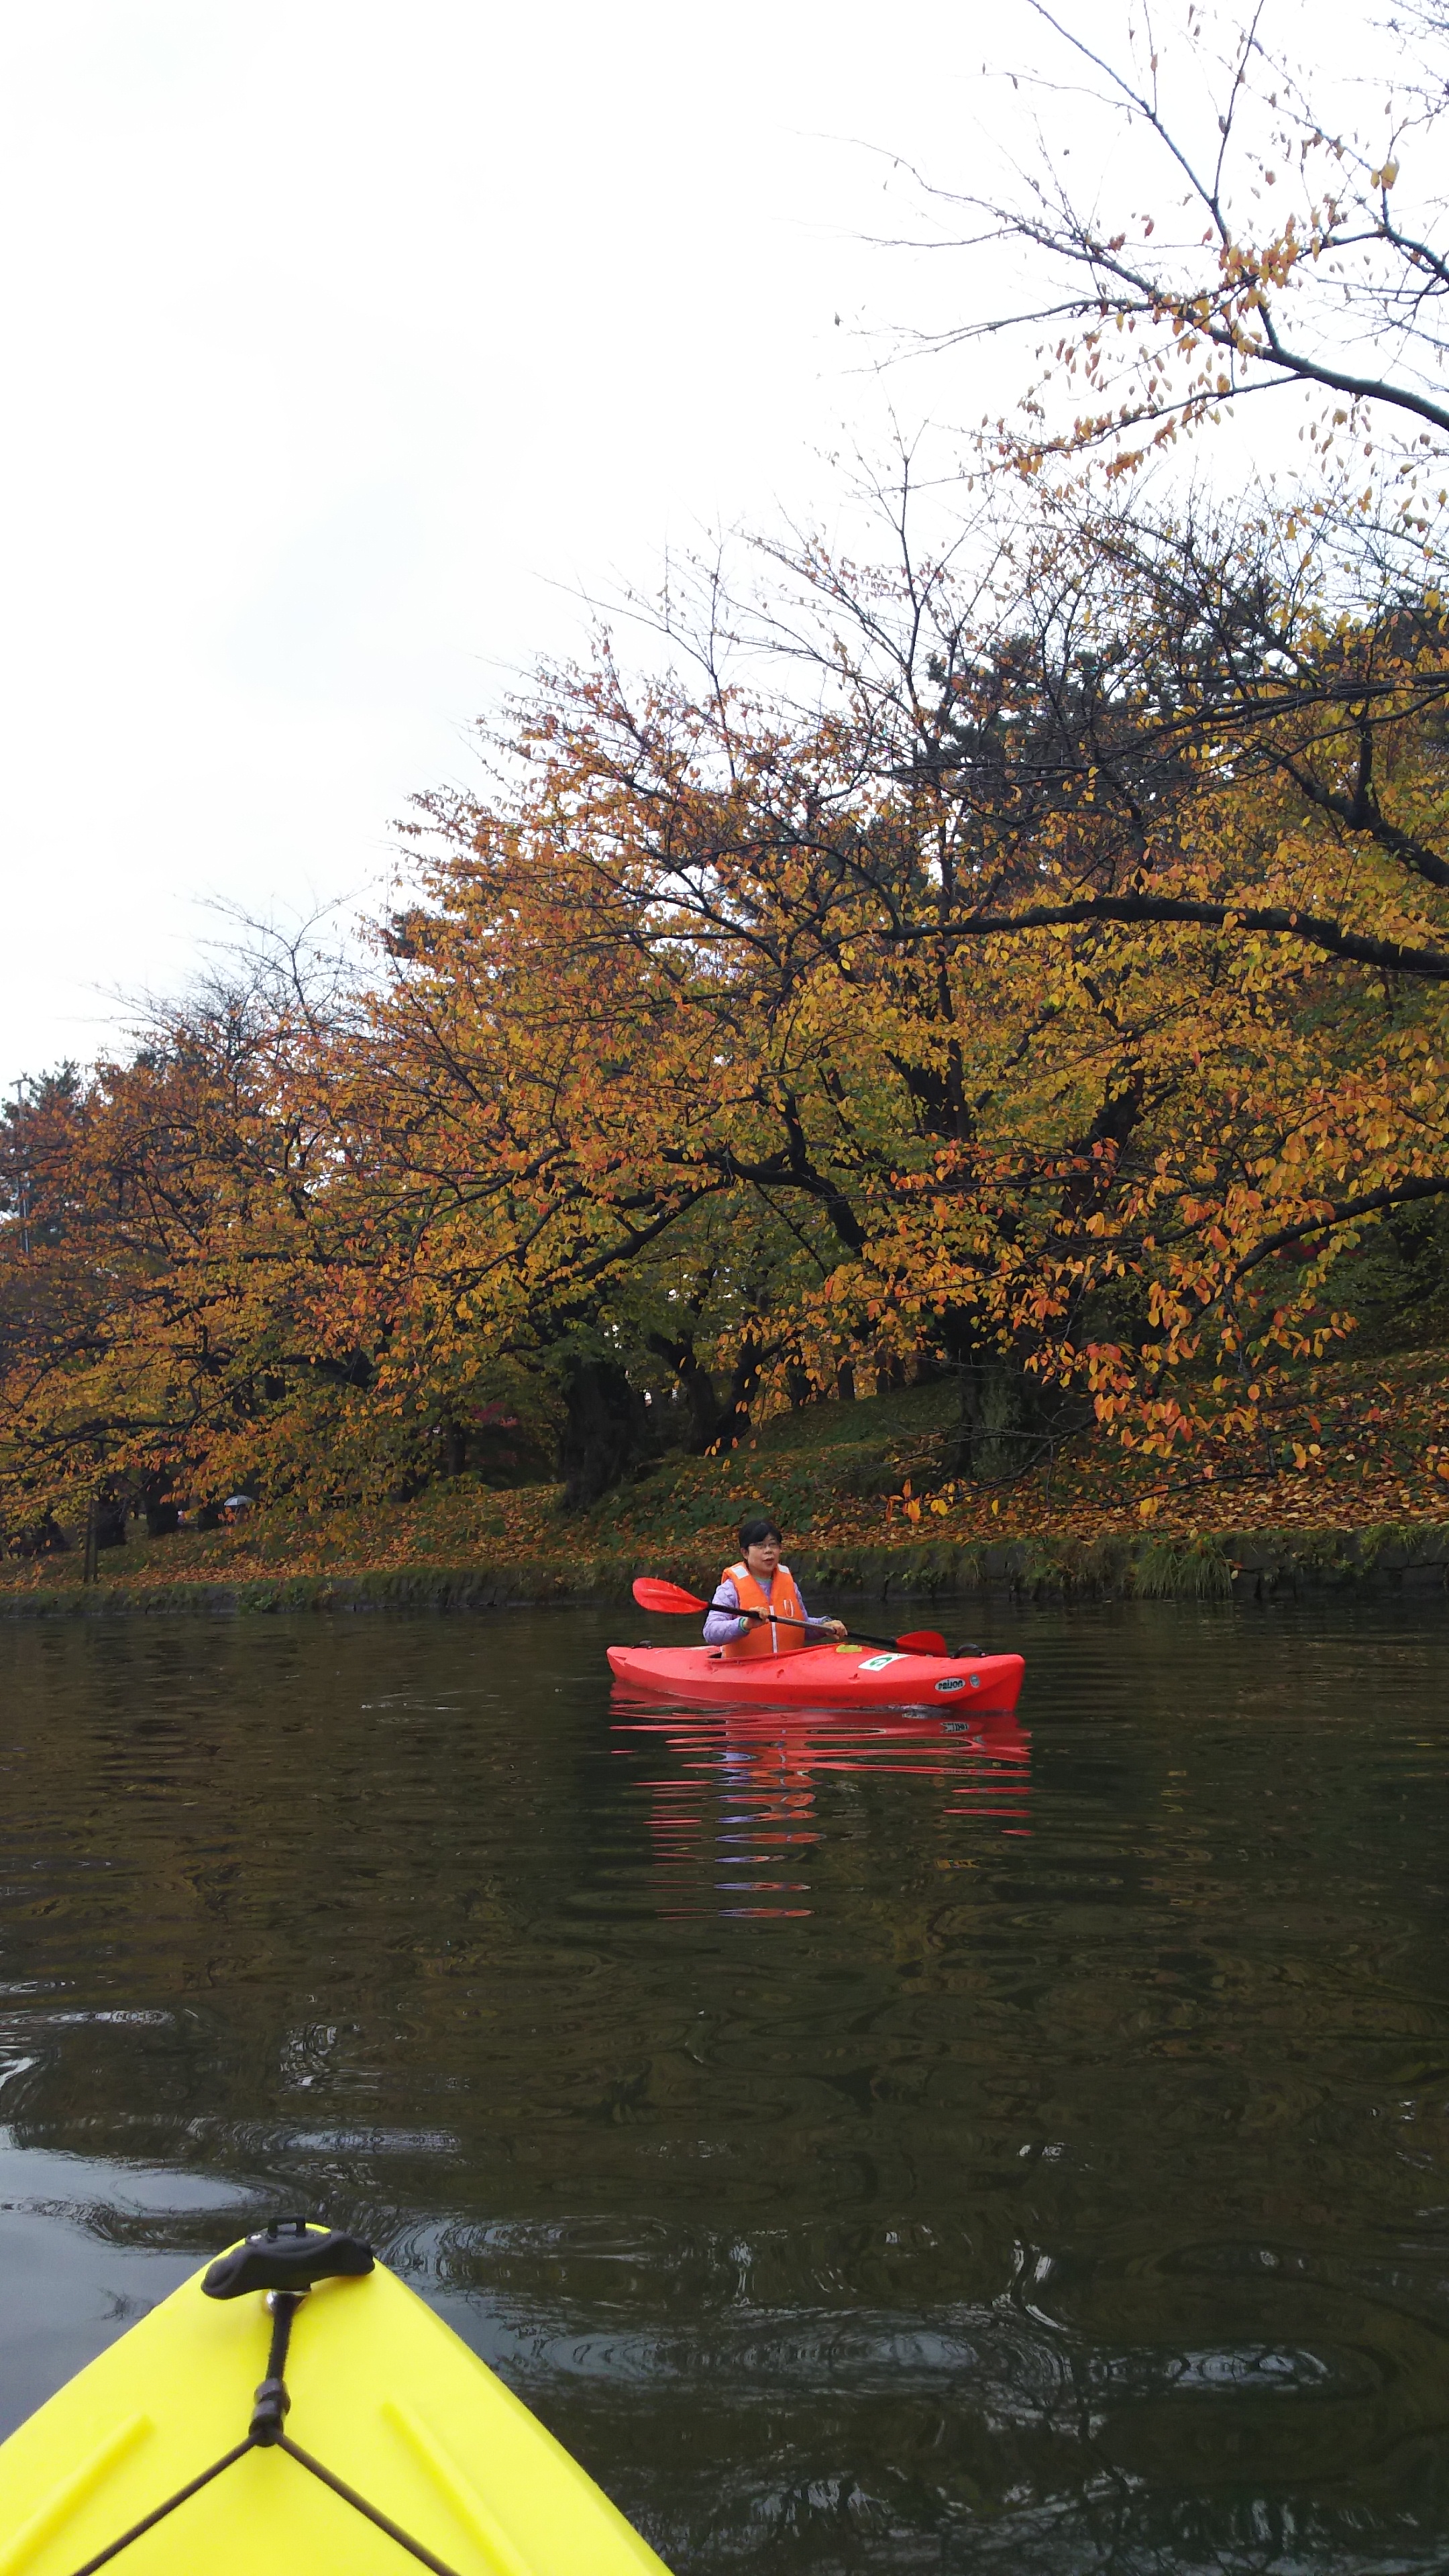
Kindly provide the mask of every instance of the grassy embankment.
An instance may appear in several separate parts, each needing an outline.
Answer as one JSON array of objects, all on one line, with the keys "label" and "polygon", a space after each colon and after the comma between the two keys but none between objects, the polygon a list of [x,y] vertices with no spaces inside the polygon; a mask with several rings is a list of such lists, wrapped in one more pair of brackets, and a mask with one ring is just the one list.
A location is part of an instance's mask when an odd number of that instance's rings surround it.
[{"label": "grassy embankment", "polygon": [[466,1478],[431,1489],[414,1503],[315,1516],[274,1507],[231,1529],[148,1540],[134,1523],[128,1545],[102,1554],[98,1586],[82,1586],[80,1554],[0,1563],[0,1612],[474,1605],[526,1600],[625,1599],[633,1572],[651,1569],[704,1589],[734,1552],[733,1530],[744,1510],[765,1503],[786,1526],[790,1551],[811,1589],[907,1594],[1002,1583],[1033,1592],[1115,1592],[1206,1597],[1327,1581],[1443,1588],[1449,1578],[1449,1351],[1340,1361],[1319,1371],[1314,1397],[1322,1435],[1302,1465],[1253,1473],[1194,1470],[1167,1480],[1159,1463],[1131,1459],[1090,1438],[1013,1486],[952,1484],[957,1395],[947,1384],[778,1416],[734,1454],[712,1460],[673,1456],[584,1515],[563,1516],[553,1486],[491,1492]]}]

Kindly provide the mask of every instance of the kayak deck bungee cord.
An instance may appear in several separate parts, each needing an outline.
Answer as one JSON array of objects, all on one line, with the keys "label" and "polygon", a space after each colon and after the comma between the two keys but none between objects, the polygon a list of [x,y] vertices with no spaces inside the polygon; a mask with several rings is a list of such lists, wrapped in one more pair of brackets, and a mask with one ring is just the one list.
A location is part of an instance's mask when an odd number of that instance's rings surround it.
[{"label": "kayak deck bungee cord", "polygon": [[551,2434],[431,2310],[352,2235],[288,2218],[245,2240],[193,2277],[64,2386],[0,2447],[0,2576],[182,2576],[290,2576],[345,2569],[348,2576],[400,2576],[409,2565],[457,2576],[664,2576],[664,2564]]}]

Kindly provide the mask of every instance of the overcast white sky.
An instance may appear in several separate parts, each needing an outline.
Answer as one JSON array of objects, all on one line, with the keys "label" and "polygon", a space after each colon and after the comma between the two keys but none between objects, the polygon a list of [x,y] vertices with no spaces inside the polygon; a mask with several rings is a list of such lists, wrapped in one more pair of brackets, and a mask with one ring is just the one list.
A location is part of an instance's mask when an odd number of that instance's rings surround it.
[{"label": "overcast white sky", "polygon": [[[1031,40],[1027,9],[922,0],[906,14],[856,0],[639,0],[531,9],[485,0],[14,0],[0,27],[0,203],[6,396],[0,420],[0,701],[5,725],[0,1087],[65,1055],[92,1056],[118,1018],[111,991],[177,987],[208,928],[208,896],[284,911],[375,884],[409,792],[469,772],[466,725],[541,653],[578,640],[580,590],[605,594],[711,524],[831,508],[830,449],[880,446],[892,403],[910,429],[927,410],[973,418],[1008,389],[991,355],[878,380],[853,329],[939,311],[940,269],[861,238],[906,213],[862,139],[968,184],[979,118],[1010,114],[1004,92],[981,85],[982,51]],[[1094,0],[1069,15],[1107,25],[1119,11]]]}]

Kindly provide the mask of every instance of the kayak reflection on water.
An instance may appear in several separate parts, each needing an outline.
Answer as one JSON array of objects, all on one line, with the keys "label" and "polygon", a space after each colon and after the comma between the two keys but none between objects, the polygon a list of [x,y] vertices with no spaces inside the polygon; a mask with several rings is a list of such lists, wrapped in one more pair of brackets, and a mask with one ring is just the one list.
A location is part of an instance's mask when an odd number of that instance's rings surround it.
[{"label": "kayak reflection on water", "polygon": [[800,1873],[828,1844],[854,1838],[861,1828],[855,1800],[843,1814],[823,1794],[836,1779],[918,1782],[932,1794],[919,1830],[939,1847],[921,1854],[923,1866],[948,1870],[974,1865],[968,1846],[983,1838],[1030,1835],[1030,1739],[1011,1712],[952,1717],[911,1710],[877,1711],[855,1718],[804,1712],[676,1709],[614,1718],[618,1752],[642,1755],[654,1748],[675,1758],[647,1780],[656,1880],[668,1914],[801,1918],[810,1916],[812,1881]]}]

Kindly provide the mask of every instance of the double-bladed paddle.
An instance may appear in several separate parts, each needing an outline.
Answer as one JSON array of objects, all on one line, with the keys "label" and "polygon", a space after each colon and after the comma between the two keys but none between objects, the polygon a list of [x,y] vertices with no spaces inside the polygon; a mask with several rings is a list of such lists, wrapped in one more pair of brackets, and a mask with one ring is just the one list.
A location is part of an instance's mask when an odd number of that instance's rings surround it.
[{"label": "double-bladed paddle", "polygon": [[[679,1586],[663,1580],[640,1576],[632,1585],[634,1599],[642,1608],[654,1612],[681,1614],[708,1610],[712,1605]],[[859,1642],[910,1652],[945,1656],[949,1652],[943,1635],[934,1631],[909,1632],[894,1638],[884,1638],[856,1630]],[[780,1617],[771,1624],[805,1627],[808,1623]],[[764,1620],[769,1614],[747,1609],[739,1614]]]}]

